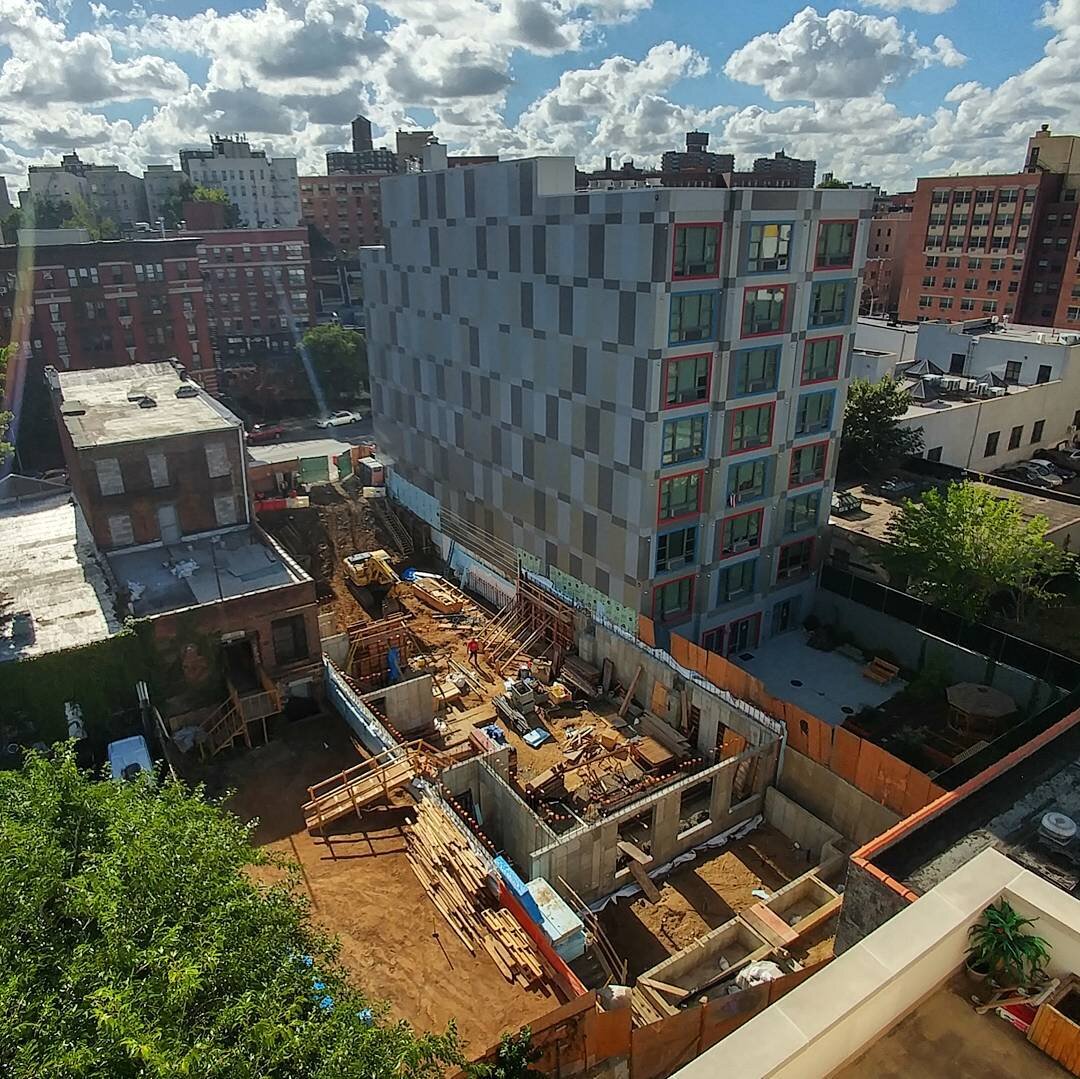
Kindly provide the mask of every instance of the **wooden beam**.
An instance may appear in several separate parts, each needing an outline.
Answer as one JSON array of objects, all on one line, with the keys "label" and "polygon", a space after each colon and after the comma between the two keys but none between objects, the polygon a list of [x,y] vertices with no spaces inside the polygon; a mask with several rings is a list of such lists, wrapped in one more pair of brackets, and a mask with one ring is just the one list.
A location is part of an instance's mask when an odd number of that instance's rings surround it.
[{"label": "wooden beam", "polygon": [[618,711],[618,715],[622,718],[626,714],[635,689],[643,671],[643,665],[639,664],[637,668]]},{"label": "wooden beam", "polygon": [[660,892],[656,886],[649,877],[644,868],[639,862],[631,858],[629,865],[630,873],[641,888],[645,896],[652,904],[660,901]]},{"label": "wooden beam", "polygon": [[680,1000],[690,995],[690,990],[654,979],[646,976],[640,976],[637,980],[637,984],[643,984],[655,990],[657,990],[675,997],[675,999]]},{"label": "wooden beam", "polygon": [[641,849],[629,841],[621,840],[617,842],[617,849],[634,861],[642,865],[647,865],[652,862],[652,858],[644,853]]}]

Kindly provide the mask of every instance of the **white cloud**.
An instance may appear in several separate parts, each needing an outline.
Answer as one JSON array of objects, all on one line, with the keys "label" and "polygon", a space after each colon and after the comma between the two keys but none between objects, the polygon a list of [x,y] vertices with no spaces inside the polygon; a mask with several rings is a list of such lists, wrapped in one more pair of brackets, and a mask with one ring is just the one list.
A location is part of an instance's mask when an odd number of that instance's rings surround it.
[{"label": "white cloud", "polygon": [[892,11],[898,11],[906,9],[919,13],[930,14],[942,14],[955,6],[957,0],[859,0],[863,6],[870,6]]},{"label": "white cloud", "polygon": [[837,9],[823,16],[810,6],[799,12],[779,31],[759,35],[731,55],[723,70],[731,79],[759,86],[774,100],[801,99],[848,99],[868,96],[907,79],[914,72],[937,63],[950,67],[962,65],[965,60],[948,38],[938,35],[932,48],[920,45],[915,35],[904,31],[894,17],[884,18]]}]

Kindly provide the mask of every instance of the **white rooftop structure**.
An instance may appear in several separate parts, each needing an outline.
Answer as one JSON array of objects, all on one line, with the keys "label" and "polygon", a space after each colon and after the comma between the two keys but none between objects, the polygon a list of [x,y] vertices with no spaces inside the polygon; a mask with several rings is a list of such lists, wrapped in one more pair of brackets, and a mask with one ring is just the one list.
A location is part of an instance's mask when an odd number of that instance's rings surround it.
[{"label": "white rooftop structure", "polygon": [[7,597],[0,605],[0,661],[29,658],[102,640],[119,630],[114,597],[103,557],[99,552],[82,511],[67,488],[12,476],[0,483],[0,589]]}]

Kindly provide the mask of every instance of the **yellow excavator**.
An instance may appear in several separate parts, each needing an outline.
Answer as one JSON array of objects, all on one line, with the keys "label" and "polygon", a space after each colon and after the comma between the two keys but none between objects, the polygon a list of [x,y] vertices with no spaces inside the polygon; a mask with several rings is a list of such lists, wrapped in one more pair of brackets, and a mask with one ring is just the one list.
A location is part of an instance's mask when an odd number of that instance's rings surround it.
[{"label": "yellow excavator", "polygon": [[346,579],[357,600],[377,618],[396,611],[400,609],[400,603],[395,595],[403,582],[391,564],[391,557],[385,549],[355,553],[345,558],[343,563]]}]

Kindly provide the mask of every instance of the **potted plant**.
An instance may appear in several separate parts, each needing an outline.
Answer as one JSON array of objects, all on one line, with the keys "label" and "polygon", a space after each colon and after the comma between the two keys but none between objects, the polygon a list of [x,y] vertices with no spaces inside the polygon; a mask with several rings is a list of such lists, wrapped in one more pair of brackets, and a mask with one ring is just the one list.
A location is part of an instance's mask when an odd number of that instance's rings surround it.
[{"label": "potted plant", "polygon": [[970,977],[979,983],[990,977],[998,987],[1027,987],[1038,981],[1049,959],[1049,948],[1045,940],[1028,932],[1035,920],[1021,917],[1004,898],[984,910],[981,920],[969,928],[970,945],[966,961],[966,968]]}]

